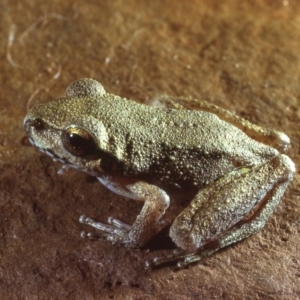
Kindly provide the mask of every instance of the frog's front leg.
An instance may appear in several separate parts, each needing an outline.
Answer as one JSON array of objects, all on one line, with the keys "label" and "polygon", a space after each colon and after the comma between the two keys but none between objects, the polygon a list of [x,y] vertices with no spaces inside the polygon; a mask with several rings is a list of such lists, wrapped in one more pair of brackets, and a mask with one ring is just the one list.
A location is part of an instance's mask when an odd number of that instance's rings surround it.
[{"label": "frog's front leg", "polygon": [[184,251],[175,252],[167,257],[159,257],[148,263],[148,267],[175,260],[179,261],[178,266],[182,267],[188,264],[199,260],[226,246],[241,240],[259,231],[264,225],[278,203],[294,173],[295,169],[294,163],[285,155],[280,155],[258,167],[244,168],[229,174],[217,181],[213,184],[199,192],[188,207],[175,219],[170,229],[170,235],[179,248]]},{"label": "frog's front leg", "polygon": [[143,207],[132,226],[125,223],[117,219],[110,217],[108,220],[108,224],[97,222],[88,217],[82,216],[79,219],[81,223],[89,225],[101,231],[102,231],[102,238],[110,241],[114,243],[121,243],[129,247],[139,247],[145,245],[153,235],[155,235],[161,228],[165,226],[162,219],[170,203],[169,196],[160,188],[142,181],[128,184],[124,182],[116,180],[113,181],[108,179],[98,178],[101,183],[114,192],[120,195],[136,200],[140,200],[145,202]]}]

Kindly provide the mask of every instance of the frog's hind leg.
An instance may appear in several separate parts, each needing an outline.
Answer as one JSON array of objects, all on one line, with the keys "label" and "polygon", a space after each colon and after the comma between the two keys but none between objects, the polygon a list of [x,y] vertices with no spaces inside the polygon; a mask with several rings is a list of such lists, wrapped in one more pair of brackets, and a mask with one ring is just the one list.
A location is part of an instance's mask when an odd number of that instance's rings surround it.
[{"label": "frog's hind leg", "polygon": [[220,236],[217,241],[217,245],[212,244],[212,248],[210,249],[208,244],[208,249],[200,251],[197,251],[191,254],[184,256],[182,260],[178,262],[177,266],[181,268],[198,261],[204,258],[225,247],[242,240],[258,232],[262,229],[278,203],[286,188],[289,182],[286,183],[278,187],[274,188],[266,206],[261,209],[255,217],[253,216],[252,220],[248,220],[242,221],[231,229],[230,231]]},{"label": "frog's hind leg", "polygon": [[259,231],[263,227],[276,206],[279,202],[295,170],[293,162],[286,155],[281,155],[261,166],[256,167],[247,171],[244,169],[224,177],[199,193],[192,202],[175,220],[170,229],[170,235],[179,248],[184,249],[181,251],[177,251],[166,257],[158,257],[146,263],[146,267],[150,267],[173,261],[178,261],[178,267],[183,267],[191,263],[198,261],[222,248],[246,238]]}]

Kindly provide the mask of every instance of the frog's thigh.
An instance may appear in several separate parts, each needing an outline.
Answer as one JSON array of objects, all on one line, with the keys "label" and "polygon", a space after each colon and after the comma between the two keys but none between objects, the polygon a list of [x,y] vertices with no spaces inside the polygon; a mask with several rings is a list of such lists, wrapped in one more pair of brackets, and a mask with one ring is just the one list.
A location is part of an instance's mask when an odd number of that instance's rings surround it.
[{"label": "frog's thigh", "polygon": [[218,242],[216,250],[245,238],[256,232],[262,228],[278,203],[288,184],[295,170],[294,163],[285,155],[281,155],[260,166],[250,169],[242,169],[237,172],[229,174],[198,193],[191,203],[174,221],[170,229],[170,235],[177,245],[188,252],[192,252],[213,241]]}]

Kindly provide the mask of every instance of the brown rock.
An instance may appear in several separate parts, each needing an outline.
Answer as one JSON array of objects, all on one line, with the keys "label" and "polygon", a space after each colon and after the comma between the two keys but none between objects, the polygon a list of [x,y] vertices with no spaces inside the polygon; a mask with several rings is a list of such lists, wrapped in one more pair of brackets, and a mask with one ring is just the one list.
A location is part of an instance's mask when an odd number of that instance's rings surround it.
[{"label": "brown rock", "polygon": [[169,266],[148,273],[143,270],[144,260],[163,252],[169,241],[162,235],[149,250],[134,250],[97,241],[81,240],[78,233],[85,228],[78,222],[79,215],[84,214],[103,221],[110,215],[132,223],[142,204],[115,195],[85,174],[72,170],[63,175],[56,174],[61,166],[28,145],[22,125],[27,108],[36,103],[50,100],[62,94],[70,82],[80,77],[93,77],[102,83],[109,92],[144,102],[161,94],[188,96],[205,99],[221,106],[260,125],[282,130],[291,137],[292,146],[288,153],[298,166],[300,153],[299,50],[299,3],[295,1],[230,1],[144,1],[71,1],[3,0],[0,5],[1,53],[0,145],[0,299],[270,299],[300,299],[300,208],[299,204],[300,188],[298,171],[276,210],[261,232],[190,267],[176,272]]}]

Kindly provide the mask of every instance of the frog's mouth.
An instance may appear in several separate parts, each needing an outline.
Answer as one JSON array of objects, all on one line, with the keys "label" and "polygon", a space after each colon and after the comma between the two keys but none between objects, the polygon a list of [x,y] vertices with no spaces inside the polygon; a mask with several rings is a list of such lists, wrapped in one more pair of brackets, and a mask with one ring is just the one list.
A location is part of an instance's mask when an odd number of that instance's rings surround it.
[{"label": "frog's mouth", "polygon": [[82,167],[84,166],[79,167],[71,162],[66,158],[65,157],[61,157],[54,153],[51,149],[45,148],[43,148],[36,144],[32,138],[30,137],[28,137],[29,142],[40,151],[45,154],[51,157],[54,162],[59,162],[63,164],[62,169],[61,169],[57,172],[61,173],[64,167],[65,168],[71,168],[78,169],[87,173],[93,176],[98,176],[98,173],[94,174],[95,173],[88,168]]},{"label": "frog's mouth", "polygon": [[49,156],[53,159],[54,162],[58,162],[58,161],[64,164],[66,164],[70,166],[73,166],[73,164],[71,163],[65,158],[64,157],[62,158],[54,153],[51,149],[43,148],[37,145],[36,144],[33,140],[32,138],[28,137],[29,142],[40,151],[45,154]]}]

